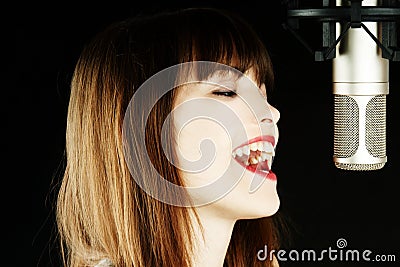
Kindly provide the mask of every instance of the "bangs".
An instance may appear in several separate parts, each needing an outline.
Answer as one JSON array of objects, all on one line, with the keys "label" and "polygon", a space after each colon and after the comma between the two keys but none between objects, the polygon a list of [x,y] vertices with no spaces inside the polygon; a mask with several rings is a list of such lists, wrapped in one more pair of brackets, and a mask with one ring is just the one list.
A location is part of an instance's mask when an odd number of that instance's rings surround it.
[{"label": "bangs", "polygon": [[[255,74],[256,82],[259,86],[264,83],[267,88],[272,88],[274,75],[271,62],[266,48],[249,24],[244,21],[233,14],[225,15],[217,14],[215,10],[210,10],[208,16],[204,16],[204,11],[199,13],[199,9],[193,10],[187,9],[180,14],[184,17],[180,23],[185,29],[186,34],[181,37],[180,42],[182,46],[180,51],[184,53],[180,54],[181,63],[193,61],[211,61],[227,65],[234,68],[243,73],[253,68]],[[200,79],[206,79],[215,72],[220,70],[217,64],[214,69],[199,69],[197,74]]]}]

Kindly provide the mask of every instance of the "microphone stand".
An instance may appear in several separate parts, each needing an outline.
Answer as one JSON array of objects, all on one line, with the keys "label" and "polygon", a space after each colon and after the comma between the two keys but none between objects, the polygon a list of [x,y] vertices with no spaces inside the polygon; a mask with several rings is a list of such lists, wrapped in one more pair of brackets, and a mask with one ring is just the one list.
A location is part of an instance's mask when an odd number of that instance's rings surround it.
[{"label": "microphone stand", "polygon": [[[284,29],[292,33],[295,38],[314,56],[314,61],[323,61],[335,58],[336,54],[335,48],[347,33],[350,28],[363,28],[374,41],[382,51],[382,57],[392,61],[400,61],[400,48],[398,44],[397,30],[400,23],[400,0],[384,0],[382,6],[361,6],[362,0],[350,0],[351,6],[335,6],[335,0],[322,0],[322,8],[300,8],[299,0],[286,0],[287,12],[287,23],[283,23]],[[319,49],[313,49],[305,38],[300,34],[300,19],[312,19],[322,23],[322,47]],[[362,22],[381,22],[382,26],[382,41],[378,40]],[[344,25],[338,38],[336,38],[336,22],[340,22]]]}]

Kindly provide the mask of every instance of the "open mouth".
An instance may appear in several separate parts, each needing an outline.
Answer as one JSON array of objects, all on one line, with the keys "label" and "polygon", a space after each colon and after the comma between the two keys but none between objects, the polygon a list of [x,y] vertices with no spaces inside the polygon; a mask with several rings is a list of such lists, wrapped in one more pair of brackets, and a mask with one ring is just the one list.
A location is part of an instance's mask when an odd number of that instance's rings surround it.
[{"label": "open mouth", "polygon": [[275,155],[275,152],[273,144],[273,140],[270,138],[264,138],[260,137],[249,141],[238,147],[233,151],[232,155],[237,162],[249,171],[264,175],[272,174],[271,168],[273,159]]}]

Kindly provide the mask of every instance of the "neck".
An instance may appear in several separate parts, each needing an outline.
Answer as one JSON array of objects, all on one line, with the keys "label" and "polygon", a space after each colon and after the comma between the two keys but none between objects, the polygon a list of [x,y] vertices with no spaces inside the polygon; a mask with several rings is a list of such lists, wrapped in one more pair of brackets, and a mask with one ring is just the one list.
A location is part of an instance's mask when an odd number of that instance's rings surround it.
[{"label": "neck", "polygon": [[230,241],[234,225],[236,220],[232,219],[224,218],[208,211],[206,207],[201,207],[196,209],[201,226],[196,223],[192,224],[195,232],[194,247],[193,266],[200,266],[219,267],[223,266],[225,257]]}]

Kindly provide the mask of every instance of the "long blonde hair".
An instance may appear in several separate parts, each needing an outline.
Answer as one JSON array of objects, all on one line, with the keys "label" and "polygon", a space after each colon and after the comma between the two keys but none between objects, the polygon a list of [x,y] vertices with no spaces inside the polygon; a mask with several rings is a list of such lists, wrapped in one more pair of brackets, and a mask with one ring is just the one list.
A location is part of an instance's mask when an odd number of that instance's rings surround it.
[{"label": "long blonde hair", "polygon": [[[174,91],[168,92],[154,107],[147,121],[146,132],[146,149],[138,145],[136,149],[137,171],[131,174],[127,166],[123,151],[122,125],[126,109],[136,89],[151,76],[161,70],[172,65],[193,60],[207,60],[231,65],[243,72],[251,67],[255,67],[258,80],[269,88],[273,88],[273,74],[271,61],[263,44],[248,24],[232,14],[209,8],[194,8],[150,16],[141,16],[115,23],[100,33],[84,48],[76,65],[71,85],[71,92],[68,110],[66,137],[66,167],[57,201],[57,219],[64,265],[69,266],[92,266],[104,258],[108,258],[117,266],[189,266],[192,253],[192,227],[187,208],[168,205],[151,197],[138,186],[132,176],[137,174],[142,180],[155,174],[142,160],[148,154],[157,171],[166,179],[178,185],[184,185],[177,170],[161,152],[161,129],[163,121],[172,110],[174,101]],[[235,225],[224,266],[269,266],[269,261],[261,262],[256,259],[257,251],[266,245],[273,250],[279,246],[274,217],[238,221]],[[175,192],[164,192],[171,195]]]}]

